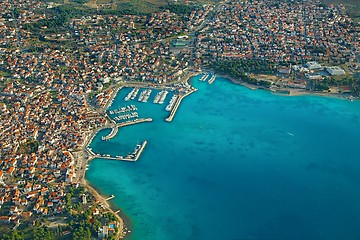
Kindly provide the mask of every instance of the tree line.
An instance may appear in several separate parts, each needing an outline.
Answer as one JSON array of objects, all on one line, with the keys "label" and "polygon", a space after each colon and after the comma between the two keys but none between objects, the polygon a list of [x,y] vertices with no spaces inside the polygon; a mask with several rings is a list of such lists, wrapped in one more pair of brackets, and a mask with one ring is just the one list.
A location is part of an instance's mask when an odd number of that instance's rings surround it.
[{"label": "tree line", "polygon": [[274,74],[275,70],[274,64],[266,60],[256,59],[233,59],[229,60],[219,60],[215,62],[211,67],[217,72],[228,75],[235,78],[239,79],[244,82],[250,84],[262,86],[267,88],[271,86],[271,82],[256,79],[249,76],[249,73]]}]

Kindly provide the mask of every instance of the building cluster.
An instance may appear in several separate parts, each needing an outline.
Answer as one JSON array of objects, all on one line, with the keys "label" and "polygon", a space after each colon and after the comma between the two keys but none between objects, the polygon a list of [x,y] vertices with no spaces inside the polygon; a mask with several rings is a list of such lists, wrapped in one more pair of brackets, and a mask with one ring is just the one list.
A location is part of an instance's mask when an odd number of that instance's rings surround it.
[{"label": "building cluster", "polygon": [[197,39],[197,55],[199,62],[207,56],[206,60],[216,57],[234,57],[267,59],[278,62],[288,61],[297,62],[304,62],[312,60],[323,62],[343,62],[356,60],[356,56],[359,52],[359,29],[350,18],[343,14],[342,6],[325,6],[317,1],[276,1],[254,0],[252,1],[229,1],[219,6],[212,20],[206,23],[206,27],[201,30]]},{"label": "building cluster", "polygon": [[70,84],[65,88],[59,84],[52,90],[48,90],[42,85],[37,85],[33,87],[28,87],[16,81],[7,84],[2,93],[0,99],[3,103],[0,122],[0,154],[1,158],[0,169],[0,182],[1,186],[0,195],[0,208],[4,205],[10,206],[9,215],[11,217],[9,222],[27,218],[34,214],[44,215],[61,213],[64,203],[65,189],[68,184],[76,183],[78,178],[75,167],[75,160],[69,151],[81,149],[86,141],[87,132],[92,129],[103,124],[106,120],[97,113],[89,110],[84,96],[78,89]]},{"label": "building cluster", "polygon": [[59,214],[63,212],[65,202],[66,187],[77,183],[80,177],[79,170],[81,164],[76,163],[71,151],[81,150],[87,142],[90,131],[105,124],[105,118],[89,107],[91,94],[98,106],[105,107],[113,93],[112,89],[102,91],[103,85],[119,81],[139,81],[153,83],[163,83],[177,80],[179,76],[188,66],[189,55],[176,55],[170,51],[170,42],[162,40],[186,32],[189,28],[200,25],[199,19],[203,18],[206,10],[193,11],[189,20],[168,11],[155,13],[151,16],[124,16],[96,15],[70,19],[58,32],[51,31],[50,26],[42,25],[39,33],[28,27],[42,19],[52,19],[42,9],[52,8],[56,5],[43,4],[38,1],[6,0],[0,3],[0,130],[0,222],[16,224],[40,216]]}]

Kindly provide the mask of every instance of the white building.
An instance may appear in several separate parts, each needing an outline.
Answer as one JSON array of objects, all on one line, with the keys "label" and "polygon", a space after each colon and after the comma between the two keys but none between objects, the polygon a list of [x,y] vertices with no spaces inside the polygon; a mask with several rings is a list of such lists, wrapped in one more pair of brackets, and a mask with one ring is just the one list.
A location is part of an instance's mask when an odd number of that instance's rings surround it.
[{"label": "white building", "polygon": [[326,70],[330,75],[335,76],[344,75],[345,73],[345,72],[341,67],[337,66],[333,66],[329,67],[326,67]]},{"label": "white building", "polygon": [[318,70],[322,69],[322,67],[319,63],[315,61],[310,61],[312,62],[307,62],[305,66],[310,70]]}]

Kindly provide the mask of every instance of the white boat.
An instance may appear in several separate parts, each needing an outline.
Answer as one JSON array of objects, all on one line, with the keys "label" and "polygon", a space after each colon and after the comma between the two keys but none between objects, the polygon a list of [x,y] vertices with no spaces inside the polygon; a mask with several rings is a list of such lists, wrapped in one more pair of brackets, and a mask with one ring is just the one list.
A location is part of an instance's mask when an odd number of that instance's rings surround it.
[{"label": "white boat", "polygon": [[145,90],[143,90],[140,94],[139,99],[138,97],[138,101],[142,102],[144,97],[145,97],[145,95],[147,92],[146,88]]},{"label": "white boat", "polygon": [[143,98],[142,102],[147,102],[151,94],[152,90],[150,89],[148,89],[144,97]]},{"label": "white boat", "polygon": [[179,96],[175,94],[175,96],[174,94],[170,101],[168,105],[166,106],[165,110],[167,111],[171,111],[178,97]]},{"label": "white boat", "polygon": [[168,91],[164,90],[162,95],[158,103],[161,104],[163,104],[165,99],[166,99],[166,97],[168,93]]},{"label": "white boat", "polygon": [[133,89],[129,92],[125,98],[125,101],[129,101],[133,95],[133,94],[135,90],[135,88]]},{"label": "white boat", "polygon": [[134,93],[133,91],[132,95],[130,99],[133,99],[131,100],[135,99],[139,91],[139,88],[135,88]]},{"label": "white boat", "polygon": [[158,92],[155,97],[153,101],[153,103],[158,103],[160,99],[160,98],[162,95],[162,93],[163,91],[159,92]]}]

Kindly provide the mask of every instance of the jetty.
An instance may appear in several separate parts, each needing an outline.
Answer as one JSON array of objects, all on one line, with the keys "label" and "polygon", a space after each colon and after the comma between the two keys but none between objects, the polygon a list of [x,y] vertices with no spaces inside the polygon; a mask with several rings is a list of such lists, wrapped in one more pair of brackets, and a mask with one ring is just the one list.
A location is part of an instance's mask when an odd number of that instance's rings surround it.
[{"label": "jetty", "polygon": [[164,90],[162,95],[158,103],[161,104],[163,104],[165,99],[166,99],[166,97],[168,93],[168,91]]},{"label": "jetty", "polygon": [[141,145],[138,149],[139,144],[138,146],[137,144],[137,147],[135,149],[135,157],[133,161],[137,161],[141,155],[147,144],[147,143],[146,139]]},{"label": "jetty", "polygon": [[116,136],[116,135],[118,132],[118,126],[114,126],[113,128],[112,126],[112,129],[110,133],[106,136],[101,137],[101,140],[106,141],[111,139]]},{"label": "jetty", "polygon": [[138,113],[139,112],[134,112],[124,115],[122,115],[115,117],[114,118],[115,121],[130,120],[128,119],[137,118],[139,116]]},{"label": "jetty", "polygon": [[205,81],[208,77],[209,76],[206,72],[200,79],[200,81]]},{"label": "jetty", "polygon": [[215,80],[216,79],[216,75],[214,74],[208,81],[209,84],[212,84]]},{"label": "jetty", "polygon": [[169,117],[167,118],[166,119],[167,122],[171,122],[173,119],[178,108],[179,107],[182,100],[182,99],[196,91],[198,90],[196,89],[192,89],[186,93],[182,95],[179,95],[175,101],[174,105],[171,110]]},{"label": "jetty", "polygon": [[105,200],[108,201],[115,198],[115,197],[116,196],[112,195]]}]

